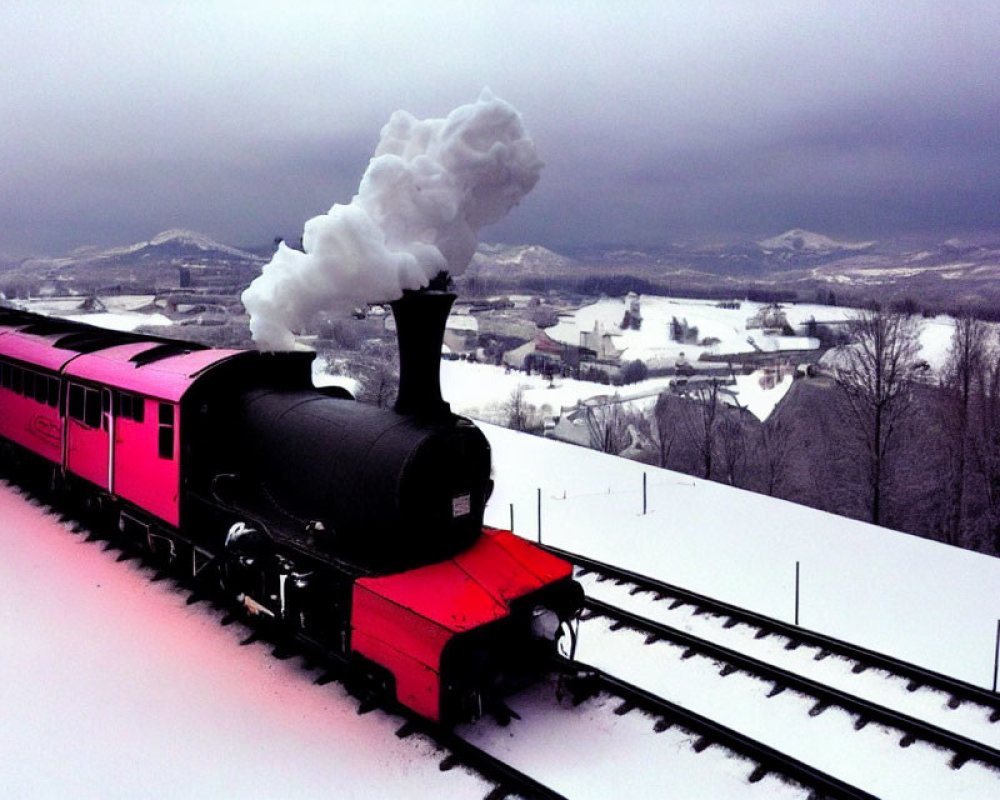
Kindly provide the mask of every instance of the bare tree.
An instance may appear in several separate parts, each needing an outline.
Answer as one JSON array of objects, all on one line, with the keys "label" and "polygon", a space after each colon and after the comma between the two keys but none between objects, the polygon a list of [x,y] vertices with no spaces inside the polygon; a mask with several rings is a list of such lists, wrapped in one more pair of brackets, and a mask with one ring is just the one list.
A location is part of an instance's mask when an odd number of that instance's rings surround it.
[{"label": "bare tree", "polygon": [[688,402],[685,406],[681,416],[681,427],[694,450],[696,451],[701,466],[702,478],[711,479],[716,441],[716,426],[719,408],[719,383],[714,379],[690,390],[687,395]]},{"label": "bare tree", "polygon": [[366,344],[363,355],[359,360],[359,365],[362,376],[362,391],[359,399],[382,408],[388,407],[395,401],[399,385],[398,351],[394,344],[370,342]]},{"label": "bare tree", "polygon": [[741,411],[738,409],[733,412],[725,411],[721,414],[716,427],[719,454],[725,468],[727,482],[734,486],[742,486],[745,477],[749,450],[746,430],[740,417]]},{"label": "bare tree", "polygon": [[915,318],[875,308],[858,312],[850,322],[852,342],[844,351],[844,362],[837,372],[837,382],[845,397],[850,411],[849,427],[862,446],[867,505],[872,523],[881,524],[884,514],[885,492],[891,473],[893,450],[901,422],[910,410],[912,398],[911,387],[912,367],[919,349],[918,335],[919,331]]},{"label": "bare tree", "polygon": [[525,385],[519,385],[511,393],[502,408],[505,426],[513,430],[522,431],[532,430],[538,427],[538,413],[534,406],[525,400]]},{"label": "bare tree", "polygon": [[767,494],[774,497],[787,480],[788,467],[793,448],[793,441],[789,424],[783,416],[772,414],[761,426],[758,436],[762,483]]},{"label": "bare tree", "polygon": [[994,552],[1000,552],[1000,350],[995,347],[988,347],[980,371],[981,379],[977,382],[971,424],[973,434],[970,438],[975,471],[980,483],[983,499],[983,525]]},{"label": "bare tree", "polygon": [[605,453],[618,454],[628,445],[628,421],[621,407],[621,402],[617,398],[601,402],[588,402],[585,407],[586,413],[586,421],[590,438],[591,447]]},{"label": "bare tree", "polygon": [[671,402],[670,394],[662,393],[657,399],[652,415],[649,434],[657,449],[657,466],[664,468],[668,466],[671,451],[678,435],[678,415],[676,402]]},{"label": "bare tree", "polygon": [[947,454],[949,475],[942,488],[945,495],[945,518],[941,527],[946,542],[957,545],[962,543],[966,524],[967,491],[969,479],[969,464],[971,424],[977,385],[983,381],[986,362],[988,329],[985,323],[966,313],[957,316],[948,360],[942,382],[940,413]]}]

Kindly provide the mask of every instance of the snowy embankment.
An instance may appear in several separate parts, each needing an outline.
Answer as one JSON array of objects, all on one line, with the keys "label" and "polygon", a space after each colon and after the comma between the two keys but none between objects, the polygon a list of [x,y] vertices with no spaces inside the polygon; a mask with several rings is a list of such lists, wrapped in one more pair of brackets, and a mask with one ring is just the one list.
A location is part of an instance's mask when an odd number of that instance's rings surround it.
[{"label": "snowy embankment", "polygon": [[[800,564],[800,621],[805,627],[907,660],[980,686],[992,687],[997,626],[1000,618],[1000,560],[674,472],[652,468],[593,451],[484,425],[493,450],[497,487],[486,514],[488,523],[507,528],[513,515],[515,532],[534,540],[538,536],[540,495],[542,541],[615,564],[783,620],[794,619],[796,561]],[[643,472],[648,483],[647,514],[643,515]]]}]

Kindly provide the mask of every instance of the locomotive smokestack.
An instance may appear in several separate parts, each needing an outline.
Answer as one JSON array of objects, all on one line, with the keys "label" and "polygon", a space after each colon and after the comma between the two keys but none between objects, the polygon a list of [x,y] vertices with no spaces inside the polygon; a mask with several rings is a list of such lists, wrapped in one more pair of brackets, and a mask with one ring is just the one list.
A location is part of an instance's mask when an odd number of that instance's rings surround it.
[{"label": "locomotive smokestack", "polygon": [[451,407],[442,398],[440,386],[440,367],[441,351],[446,322],[456,295],[448,291],[425,290],[406,290],[401,298],[391,303],[397,331],[400,366],[400,380],[395,410],[400,413],[428,417],[448,415]]}]

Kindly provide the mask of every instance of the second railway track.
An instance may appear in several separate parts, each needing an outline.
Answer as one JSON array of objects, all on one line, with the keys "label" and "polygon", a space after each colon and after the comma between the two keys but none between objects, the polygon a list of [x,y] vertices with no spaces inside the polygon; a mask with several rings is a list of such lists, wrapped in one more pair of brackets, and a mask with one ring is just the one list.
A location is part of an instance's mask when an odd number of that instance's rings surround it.
[{"label": "second railway track", "polygon": [[[875,654],[823,637],[810,638],[812,634],[671,586],[563,552],[579,566],[589,596],[596,592],[607,602],[589,598],[591,618],[581,631],[582,657],[659,694],[664,695],[882,797],[993,797],[1000,791],[1000,751],[975,736],[964,736],[924,721],[920,713],[909,715],[815,681],[731,650],[747,643],[775,651],[798,656],[812,666],[831,667],[856,679],[861,672],[877,687],[890,680],[904,684],[903,694],[936,698],[945,718],[959,708],[976,718],[977,730],[994,731],[994,699],[989,693]],[[701,638],[702,626],[716,628],[737,642],[728,649]],[[670,622],[648,620],[658,609]],[[619,613],[624,606],[639,607],[640,613]],[[616,657],[619,650],[633,654],[627,659]],[[640,643],[641,659],[635,655],[634,642]],[[887,664],[900,667],[889,675]],[[632,635],[631,644],[621,636]],[[913,670],[922,676],[918,683]]]}]

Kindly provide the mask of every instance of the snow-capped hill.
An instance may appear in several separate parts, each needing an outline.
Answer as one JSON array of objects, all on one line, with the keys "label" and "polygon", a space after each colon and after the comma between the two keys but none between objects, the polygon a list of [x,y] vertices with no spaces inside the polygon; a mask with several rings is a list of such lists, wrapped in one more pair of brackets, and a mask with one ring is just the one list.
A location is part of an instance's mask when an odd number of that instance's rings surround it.
[{"label": "snow-capped hill", "polygon": [[572,268],[573,260],[539,245],[517,245],[485,244],[480,245],[473,259],[473,266],[481,270],[485,269],[491,272],[513,274],[540,274]]},{"label": "snow-capped hill", "polygon": [[789,251],[799,253],[823,254],[847,250],[852,251],[865,250],[874,246],[875,241],[854,243],[838,241],[824,235],[800,229],[793,229],[774,237],[757,242],[760,247],[767,251]]},{"label": "snow-capped hill", "polygon": [[139,284],[146,286],[177,280],[177,268],[193,270],[200,275],[212,273],[217,284],[244,284],[256,276],[266,258],[217,242],[202,234],[188,230],[170,229],[158,234],[147,241],[107,248],[91,246],[78,247],[64,257],[26,259],[14,270],[8,271],[5,276],[29,276],[34,280],[54,281],[62,284],[65,292],[80,286],[79,291],[90,291],[96,286]]},{"label": "snow-capped hill", "polygon": [[158,234],[146,243],[133,246],[137,248],[144,246],[157,247],[169,246],[183,248],[190,248],[213,253],[224,253],[234,256],[245,258],[254,258],[251,254],[228,245],[222,244],[202,234],[193,231],[182,229],[169,229]]}]

